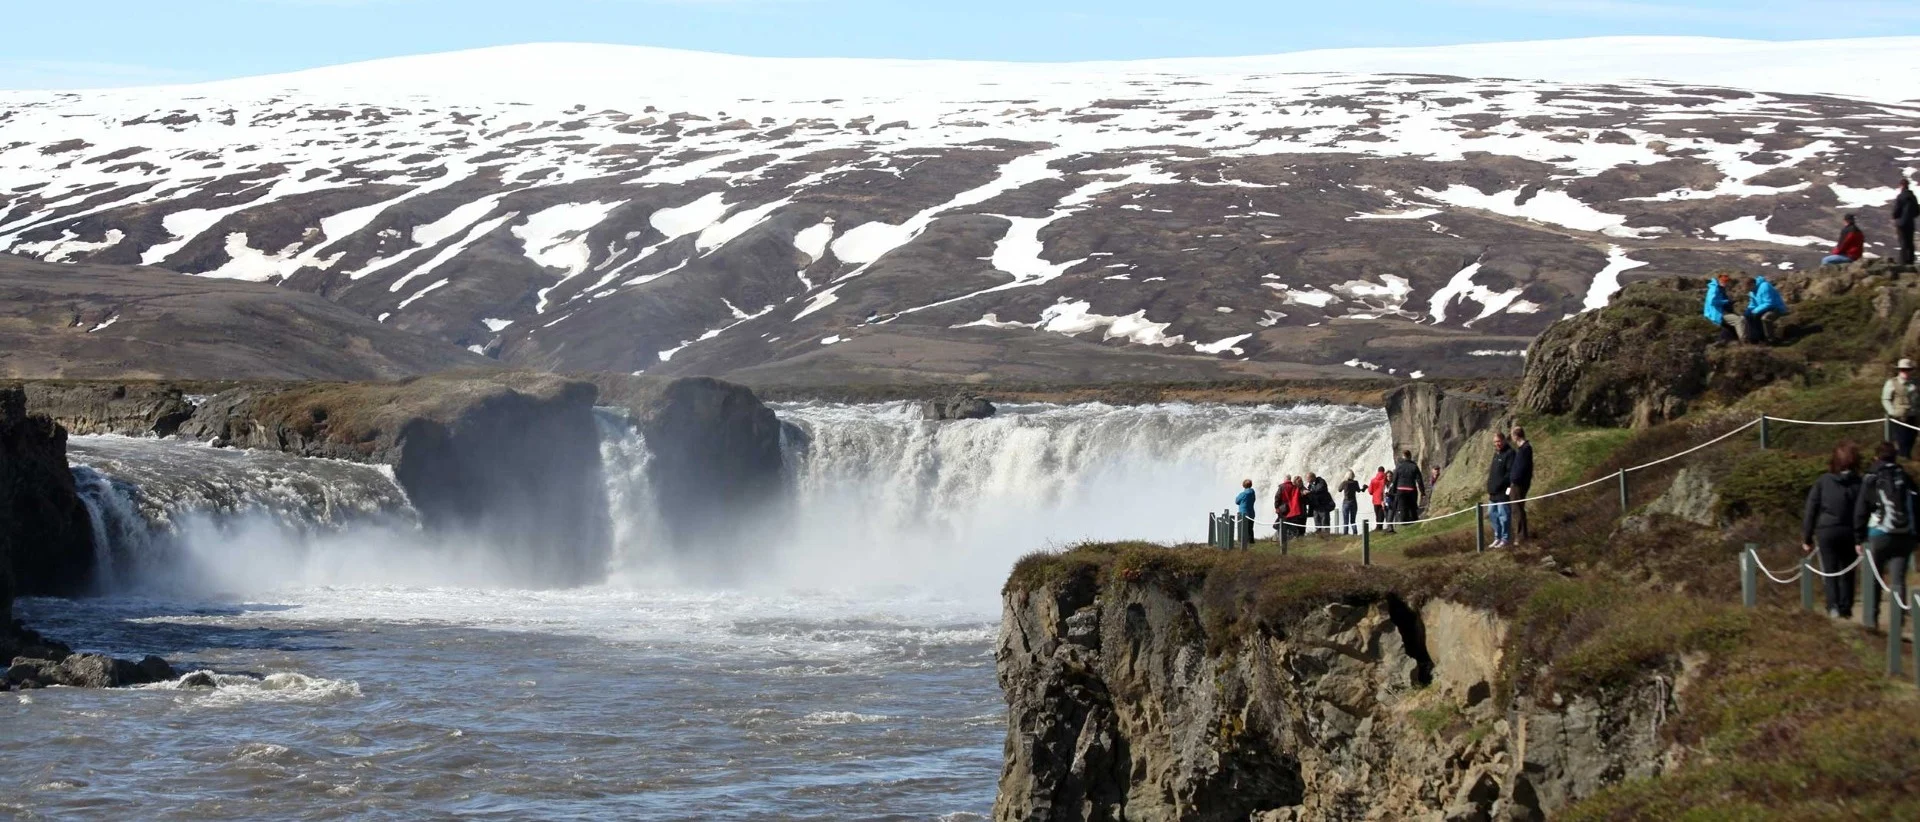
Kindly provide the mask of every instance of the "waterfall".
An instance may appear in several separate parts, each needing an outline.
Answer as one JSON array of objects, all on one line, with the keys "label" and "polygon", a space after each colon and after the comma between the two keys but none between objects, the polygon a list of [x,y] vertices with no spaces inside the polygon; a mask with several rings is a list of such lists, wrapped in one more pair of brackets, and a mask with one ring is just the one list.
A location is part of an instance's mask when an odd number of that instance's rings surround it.
[{"label": "waterfall", "polygon": [[[658,512],[656,467],[646,440],[624,413],[597,410],[600,470],[613,533],[603,578],[622,586],[707,584],[768,588],[882,586],[993,592],[1013,560],[1030,551],[1088,540],[1199,541],[1205,514],[1228,507],[1242,479],[1253,479],[1265,501],[1282,474],[1320,473],[1334,481],[1388,462],[1390,436],[1383,411],[1350,407],[1235,407],[1219,405],[1009,405],[991,419],[937,423],[922,421],[915,405],[799,403],[780,406],[789,492],[784,498],[732,502],[748,537],[735,546],[671,546]],[[102,585],[191,580],[225,591],[252,591],[275,585],[384,584],[526,586],[549,558],[524,543],[489,545],[485,534],[425,530],[386,467],[161,440],[76,436],[69,441],[76,483],[92,517]]]},{"label": "waterfall", "polygon": [[857,405],[806,403],[780,406],[781,417],[806,432],[804,452],[796,454],[794,519],[767,533],[785,579],[823,585],[849,581],[912,584],[949,581],[974,587],[1000,579],[1014,558],[1033,550],[1087,540],[1199,541],[1204,535],[1204,513],[1228,508],[1243,479],[1252,479],[1267,505],[1280,475],[1316,472],[1338,482],[1351,470],[1363,477],[1390,458],[1390,437],[1385,414],[1377,409],[1324,406],[1246,408],[1220,405],[1010,405],[990,419],[936,423],[922,421],[911,404]]}]

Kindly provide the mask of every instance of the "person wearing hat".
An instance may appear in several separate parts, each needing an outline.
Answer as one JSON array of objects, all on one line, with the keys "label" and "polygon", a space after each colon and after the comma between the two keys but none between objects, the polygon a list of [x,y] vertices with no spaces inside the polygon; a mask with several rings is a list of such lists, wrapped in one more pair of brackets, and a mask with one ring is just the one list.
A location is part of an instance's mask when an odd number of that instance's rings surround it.
[{"label": "person wearing hat", "polygon": [[1902,424],[1893,425],[1893,440],[1902,459],[1911,459],[1917,432],[1912,426],[1920,423],[1920,419],[1916,419],[1916,411],[1920,411],[1920,388],[1913,379],[1914,361],[1909,358],[1902,358],[1897,363],[1895,376],[1886,381],[1882,391],[1882,405],[1888,418]]}]

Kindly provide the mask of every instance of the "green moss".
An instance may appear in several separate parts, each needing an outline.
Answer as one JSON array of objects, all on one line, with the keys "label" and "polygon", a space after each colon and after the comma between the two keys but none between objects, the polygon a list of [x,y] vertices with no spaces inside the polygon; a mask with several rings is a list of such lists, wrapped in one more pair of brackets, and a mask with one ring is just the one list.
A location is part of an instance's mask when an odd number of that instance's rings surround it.
[{"label": "green moss", "polygon": [[1778,449],[1746,453],[1735,460],[1731,470],[1718,484],[1719,504],[1716,513],[1723,519],[1732,520],[1755,516],[1788,522],[1797,521],[1808,490],[1825,470],[1824,459],[1800,456]]},{"label": "green moss", "polygon": [[1430,704],[1411,710],[1408,716],[1422,732],[1429,735],[1438,734],[1452,729],[1459,724],[1462,716],[1461,708],[1450,700],[1440,699]]}]

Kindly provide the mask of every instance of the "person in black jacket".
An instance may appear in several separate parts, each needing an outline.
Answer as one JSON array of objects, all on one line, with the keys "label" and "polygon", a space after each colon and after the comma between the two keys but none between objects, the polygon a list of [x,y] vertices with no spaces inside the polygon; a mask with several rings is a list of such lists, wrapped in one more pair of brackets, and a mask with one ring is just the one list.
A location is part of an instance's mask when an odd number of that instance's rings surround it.
[{"label": "person in black jacket", "polygon": [[1356,472],[1350,471],[1345,479],[1336,489],[1340,495],[1340,507],[1339,533],[1346,535],[1360,535],[1357,499],[1363,489],[1356,479]]},{"label": "person in black jacket", "polygon": [[1393,491],[1393,521],[1397,523],[1409,523],[1419,519],[1418,513],[1422,496],[1427,492],[1420,468],[1414,461],[1410,450],[1402,450],[1401,458],[1396,464],[1390,484]]},{"label": "person in black jacket", "polygon": [[1892,216],[1899,242],[1899,265],[1910,266],[1915,262],[1914,239],[1915,235],[1916,221],[1920,221],[1920,201],[1911,190],[1909,180],[1902,178],[1899,192],[1894,201]]},{"label": "person in black jacket", "polygon": [[[1870,560],[1892,591],[1892,596],[1904,600],[1906,596],[1906,575],[1915,546],[1915,481],[1898,463],[1896,446],[1891,442],[1883,442],[1877,447],[1877,462],[1863,477],[1855,508],[1854,525],[1857,553],[1864,554],[1871,550]],[[1887,607],[1896,607],[1891,600]]]},{"label": "person in black jacket", "polygon": [[[1817,568],[1824,574],[1833,574],[1849,567],[1854,555],[1855,534],[1853,522],[1861,485],[1861,478],[1858,472],[1861,459],[1858,447],[1850,442],[1843,442],[1831,455],[1828,473],[1819,478],[1808,492],[1803,523],[1803,551],[1810,554],[1818,550]],[[1824,576],[1824,583],[1828,617],[1851,618],[1855,595],[1855,573],[1841,573],[1836,576]]]},{"label": "person in black jacket", "polygon": [[1508,505],[1512,519],[1511,535],[1513,543],[1517,544],[1531,539],[1524,499],[1529,495],[1533,476],[1533,449],[1524,429],[1516,426],[1512,429],[1511,438],[1514,454],[1509,470],[1510,499],[1515,500]]},{"label": "person in black jacket", "polygon": [[1486,488],[1491,506],[1491,517],[1495,538],[1490,547],[1499,548],[1511,545],[1511,517],[1507,505],[1511,487],[1511,468],[1513,453],[1504,434],[1495,431],[1493,436],[1495,452],[1490,463]]},{"label": "person in black jacket", "polygon": [[1313,520],[1317,530],[1323,535],[1332,535],[1331,527],[1335,506],[1335,501],[1330,491],[1328,481],[1323,477],[1310,474],[1309,491],[1312,500]]}]

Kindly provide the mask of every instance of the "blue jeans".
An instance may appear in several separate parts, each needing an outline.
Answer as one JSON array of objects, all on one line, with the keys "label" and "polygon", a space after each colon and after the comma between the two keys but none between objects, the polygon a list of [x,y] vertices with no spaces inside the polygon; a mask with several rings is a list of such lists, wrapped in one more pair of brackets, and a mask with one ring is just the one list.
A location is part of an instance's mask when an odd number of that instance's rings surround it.
[{"label": "blue jeans", "polygon": [[1357,503],[1342,503],[1341,514],[1341,528],[1340,533],[1347,534],[1358,534],[1357,515]]},{"label": "blue jeans", "polygon": [[1855,261],[1842,255],[1829,255],[1822,260],[1822,265],[1846,265]]},{"label": "blue jeans", "polygon": [[1495,541],[1500,542],[1511,542],[1511,510],[1505,502],[1496,502],[1489,506]]}]

